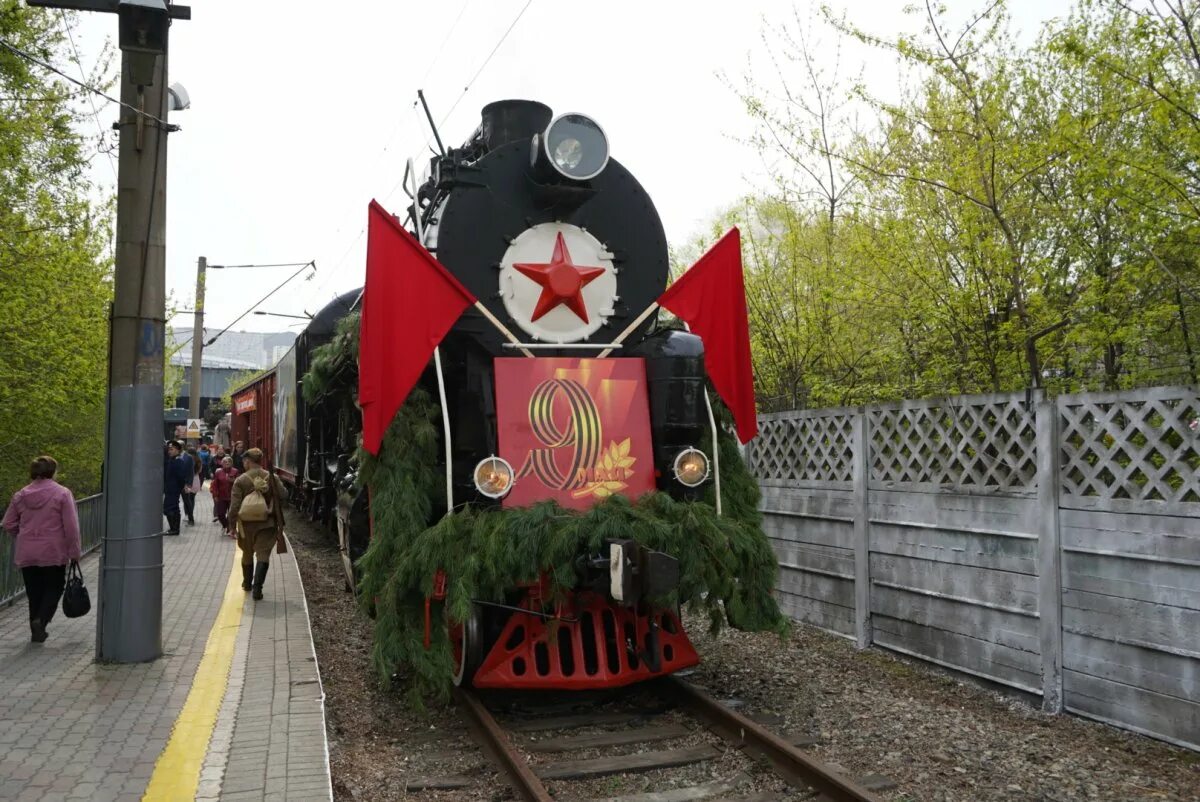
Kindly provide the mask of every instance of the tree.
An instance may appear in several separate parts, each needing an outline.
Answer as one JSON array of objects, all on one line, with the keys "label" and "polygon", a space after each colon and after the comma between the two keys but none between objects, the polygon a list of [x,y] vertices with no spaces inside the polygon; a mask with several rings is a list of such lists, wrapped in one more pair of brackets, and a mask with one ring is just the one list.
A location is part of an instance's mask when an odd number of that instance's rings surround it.
[{"label": "tree", "polygon": [[[8,49],[0,48],[0,321],[0,462],[0,498],[4,499],[26,481],[30,458],[48,452],[60,462],[60,479],[79,495],[98,491],[103,448],[106,385],[107,311],[111,296],[111,202],[93,199],[94,191],[85,174],[92,151],[80,132],[85,118],[71,87]],[[26,8],[19,0],[0,0],[0,39],[49,63],[68,64],[59,16]]]},{"label": "tree", "polygon": [[206,425],[209,429],[215,430],[220,421],[230,410],[230,404],[224,399],[218,399],[208,405],[204,413],[203,418]]},{"label": "tree", "polygon": [[[732,206],[716,224],[743,226],[757,388],[762,408],[845,404],[926,395],[1019,390],[1035,384],[1060,392],[1196,380],[1200,275],[1195,258],[1200,205],[1200,49],[1194,0],[1148,0],[1143,5],[1087,0],[1066,19],[1048,22],[1033,47],[1020,48],[1010,33],[1003,1],[983,3],[957,24],[944,7],[930,0],[910,10],[924,23],[921,34],[885,40],[825,12],[821,22],[794,17],[765,37],[775,74],[766,85],[751,78],[740,95],[760,130],[755,142],[778,178],[768,192]],[[900,66],[903,88],[898,99],[886,100],[821,71],[813,43],[828,35],[889,51]],[[867,130],[858,125],[855,109],[875,116]]]}]

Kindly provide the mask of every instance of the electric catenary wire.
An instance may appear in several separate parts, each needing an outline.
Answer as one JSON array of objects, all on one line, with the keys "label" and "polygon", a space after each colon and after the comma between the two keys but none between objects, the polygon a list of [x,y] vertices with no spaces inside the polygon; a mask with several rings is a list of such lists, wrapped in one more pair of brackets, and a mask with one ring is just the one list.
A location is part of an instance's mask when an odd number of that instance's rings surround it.
[{"label": "electric catenary wire", "polygon": [[[438,123],[436,128],[440,129],[444,126],[476,81],[483,73],[503,44],[532,4],[534,0],[527,0],[473,75],[466,83],[454,102]],[[403,179],[394,185],[384,199],[385,203],[403,183]],[[423,148],[428,148],[434,137],[432,131],[423,144]]]},{"label": "electric catenary wire", "polygon": [[[111,151],[103,146],[105,139],[105,131],[99,119],[99,112],[95,102],[95,96],[89,93],[88,97],[93,119],[97,125],[101,147],[106,156],[113,174],[114,181],[118,179],[116,166]],[[73,35],[65,10],[59,9],[59,15],[73,54],[73,59],[80,72],[81,79],[86,80],[86,74]]]},{"label": "electric catenary wire", "polygon": [[272,290],[251,306],[223,329],[211,338],[205,342],[205,347],[210,346],[225,333],[260,305],[298,276],[305,270],[311,268],[315,271],[316,267],[315,260],[306,263],[298,270],[291,275]]},{"label": "electric catenary wire", "polygon": [[0,46],[21,57],[47,70],[56,74],[73,84],[112,103],[116,104],[166,129],[173,130],[174,126],[150,113],[145,112],[69,75],[61,70],[1,38],[0,39]]},{"label": "electric catenary wire", "polygon": [[239,269],[262,268],[289,267],[307,266],[314,263],[310,260],[305,262],[300,262],[257,264],[241,264],[233,265],[211,264],[207,265],[207,269]]},{"label": "electric catenary wire", "polygon": [[[444,125],[477,80],[483,73],[503,44],[532,4],[533,0],[527,0],[500,37],[487,56],[464,86],[457,98],[438,124],[439,129]],[[366,233],[365,225],[359,231],[317,289],[318,294],[331,277],[338,274],[338,269]],[[462,16],[469,1],[463,7],[434,58],[435,63]],[[401,178],[383,198],[383,203],[387,203],[403,182]],[[394,136],[385,147],[385,152],[399,135],[399,129],[395,138]],[[424,147],[428,147],[433,138],[431,133],[424,143]],[[432,63],[427,70],[426,76],[432,72]],[[415,101],[411,108],[415,112],[417,105]]]},{"label": "electric catenary wire", "polygon": [[458,97],[439,123],[439,128],[444,125],[474,83],[478,79],[509,35],[532,4],[533,0],[527,1],[510,24],[476,72],[467,83]]}]

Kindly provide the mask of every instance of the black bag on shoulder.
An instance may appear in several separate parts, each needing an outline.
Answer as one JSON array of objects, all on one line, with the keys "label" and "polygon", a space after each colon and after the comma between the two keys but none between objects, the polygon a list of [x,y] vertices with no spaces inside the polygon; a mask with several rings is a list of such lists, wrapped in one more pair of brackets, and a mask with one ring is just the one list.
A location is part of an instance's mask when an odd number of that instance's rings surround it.
[{"label": "black bag on shoulder", "polygon": [[65,616],[69,618],[75,618],[84,616],[90,611],[91,607],[90,597],[87,589],[84,584],[82,572],[77,561],[72,561],[69,568],[62,601],[62,609]]}]

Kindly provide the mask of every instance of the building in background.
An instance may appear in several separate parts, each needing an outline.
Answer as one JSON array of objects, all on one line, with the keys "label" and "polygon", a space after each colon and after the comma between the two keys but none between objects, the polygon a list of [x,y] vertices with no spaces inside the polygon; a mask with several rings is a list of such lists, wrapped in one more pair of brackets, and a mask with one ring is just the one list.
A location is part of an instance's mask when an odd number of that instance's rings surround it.
[{"label": "building in background", "polygon": [[[294,332],[263,332],[229,331],[222,334],[214,344],[204,346],[204,365],[207,366],[210,357],[249,363],[253,368],[264,369],[275,364],[280,356],[292,345],[298,335]],[[167,329],[167,342],[182,343],[189,341],[192,335],[192,328]],[[217,332],[207,328],[206,336],[211,337]],[[182,350],[188,351],[190,357],[190,346],[186,345]]]},{"label": "building in background", "polygon": [[[293,332],[257,332],[227,331],[215,343],[204,348],[200,410],[202,418],[210,403],[220,399],[226,392],[232,379],[237,376],[244,382],[251,372],[269,369],[291,347],[297,335]],[[188,344],[192,335],[192,329],[167,329],[168,343],[186,343],[170,357],[170,364],[183,370],[182,380],[174,402],[176,407],[186,409],[190,407],[191,387],[191,349]],[[215,332],[210,330],[206,333],[210,336]]]},{"label": "building in background", "polygon": [[[213,356],[205,353],[201,378],[200,411],[202,418],[210,404],[220,399],[226,392],[232,380],[236,377],[247,379],[250,373],[262,370],[259,363]],[[183,348],[170,357],[170,365],[182,368],[183,374],[174,405],[185,410],[190,407],[191,389],[191,349]]]}]

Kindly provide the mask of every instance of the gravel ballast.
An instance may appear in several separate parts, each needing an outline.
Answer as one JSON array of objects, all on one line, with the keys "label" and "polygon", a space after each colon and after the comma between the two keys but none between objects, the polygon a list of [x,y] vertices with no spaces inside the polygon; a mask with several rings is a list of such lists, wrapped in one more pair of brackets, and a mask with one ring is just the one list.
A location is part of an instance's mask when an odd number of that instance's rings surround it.
[{"label": "gravel ballast", "polygon": [[[818,759],[841,766],[851,776],[884,775],[897,785],[878,792],[882,799],[974,802],[978,800],[1112,800],[1166,800],[1172,802],[1200,800],[1200,755],[1147,738],[1074,717],[1046,715],[1023,702],[921,664],[876,650],[859,651],[847,640],[797,623],[789,639],[727,630],[714,640],[699,620],[689,620],[689,630],[704,660],[688,678],[719,698],[730,700],[780,733],[810,735],[821,741],[810,749]],[[304,581],[325,691],[334,792],[336,800],[504,800],[513,796],[472,742],[453,707],[414,713],[403,698],[403,677],[392,690],[381,689],[370,661],[372,622],[360,613],[344,588],[338,552],[327,534],[292,512],[289,530]],[[655,787],[655,776],[620,775],[582,784],[554,784],[564,798],[579,799],[643,791]],[[715,764],[701,764],[667,780],[704,782],[747,769],[745,757],[731,752]],[[464,788],[412,791],[406,786],[419,778],[460,776]],[[644,748],[667,748],[678,744],[667,741]]]},{"label": "gravel ballast", "polygon": [[772,728],[817,736],[822,742],[812,750],[821,760],[843,766],[851,776],[879,773],[898,783],[896,788],[879,792],[884,799],[971,802],[978,800],[1100,800],[1116,802],[1139,800],[1200,801],[1200,754],[1070,715],[1047,715],[1023,702],[920,663],[875,649],[860,651],[848,640],[799,623],[786,643],[774,636],[727,630],[713,640],[694,619],[689,630],[704,659],[691,678],[718,696],[742,699],[748,709],[774,714],[784,719]]}]

